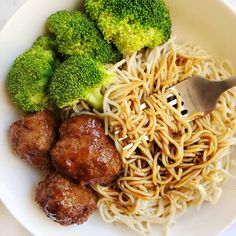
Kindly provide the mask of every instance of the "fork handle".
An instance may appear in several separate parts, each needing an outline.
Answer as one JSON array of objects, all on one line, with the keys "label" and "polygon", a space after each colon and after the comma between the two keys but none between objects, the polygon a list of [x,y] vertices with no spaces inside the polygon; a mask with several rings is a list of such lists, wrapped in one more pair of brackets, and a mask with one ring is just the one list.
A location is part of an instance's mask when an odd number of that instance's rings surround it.
[{"label": "fork handle", "polygon": [[225,91],[235,86],[236,86],[236,76],[232,76],[234,77],[231,77],[228,79],[221,81],[222,85],[222,87],[223,91],[221,92]]},{"label": "fork handle", "polygon": [[[224,92],[235,86],[236,86],[236,76],[234,76],[227,79],[219,81],[210,81],[208,80],[204,90],[204,94],[209,92],[211,94],[212,100],[217,100],[220,95]],[[207,86],[208,85],[210,86]]]}]

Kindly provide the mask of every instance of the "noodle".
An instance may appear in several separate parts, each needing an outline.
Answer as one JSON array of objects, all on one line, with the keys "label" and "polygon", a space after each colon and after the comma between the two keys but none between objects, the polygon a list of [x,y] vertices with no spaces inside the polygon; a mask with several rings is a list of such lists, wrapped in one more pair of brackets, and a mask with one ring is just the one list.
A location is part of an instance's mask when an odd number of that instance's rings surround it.
[{"label": "noodle", "polygon": [[220,98],[214,111],[202,117],[200,112],[190,117],[181,116],[181,99],[177,93],[177,108],[172,108],[167,101],[167,97],[170,92],[169,87],[191,76],[197,75],[212,80],[218,80],[225,79],[234,73],[229,63],[225,61],[218,64],[199,47],[186,44],[178,44],[173,37],[164,45],[127,56],[119,63],[110,67],[116,74],[115,83],[105,89],[104,100],[104,113],[94,112],[104,120],[106,133],[113,139],[122,159],[124,172],[113,186],[92,186],[101,195],[98,205],[101,216],[107,223],[120,222],[125,224],[135,231],[145,234],[151,231],[151,223],[168,225],[173,221],[175,216],[184,213],[188,207],[193,206],[199,208],[205,200],[215,205],[221,194],[221,185],[229,175],[228,171],[230,164],[230,151],[229,147],[236,144],[235,134],[236,130],[236,112],[235,96],[232,90],[224,93]]}]

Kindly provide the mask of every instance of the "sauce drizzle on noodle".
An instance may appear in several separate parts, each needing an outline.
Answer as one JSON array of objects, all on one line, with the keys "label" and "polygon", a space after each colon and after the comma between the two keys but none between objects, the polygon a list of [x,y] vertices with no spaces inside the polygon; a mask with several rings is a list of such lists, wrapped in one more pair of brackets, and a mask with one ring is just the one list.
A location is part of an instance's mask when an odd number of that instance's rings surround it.
[{"label": "sauce drizzle on noodle", "polygon": [[[199,47],[186,44],[178,44],[173,37],[164,45],[127,56],[120,62],[110,67],[116,74],[115,83],[106,88],[104,99],[104,113],[95,113],[104,120],[106,132],[114,141],[123,161],[124,175],[118,179],[117,183],[111,186],[93,186],[101,197],[98,203],[100,214],[106,222],[121,222],[127,225],[132,229],[142,233],[149,233],[151,229],[151,223],[167,225],[172,222],[175,215],[182,213],[190,206],[199,207],[205,201],[215,204],[221,195],[221,186],[226,177],[230,175],[228,172],[230,164],[230,146],[236,144],[235,134],[236,130],[236,89],[224,93],[220,98],[215,110],[211,113],[202,117],[197,114],[187,118],[183,117],[180,112],[181,106],[180,96],[176,94],[178,105],[176,110],[167,103],[168,88],[173,85],[191,76],[198,75],[213,80],[226,79],[234,73],[228,61],[218,64]],[[80,112],[79,108],[74,108],[75,112]]]}]

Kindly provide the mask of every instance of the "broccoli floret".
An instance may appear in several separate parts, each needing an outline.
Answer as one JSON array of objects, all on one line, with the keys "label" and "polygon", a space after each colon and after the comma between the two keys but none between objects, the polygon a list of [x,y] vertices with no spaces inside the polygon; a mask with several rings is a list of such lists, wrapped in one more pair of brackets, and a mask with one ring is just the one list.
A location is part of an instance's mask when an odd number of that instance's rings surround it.
[{"label": "broccoli floret", "polygon": [[48,107],[48,82],[53,73],[54,69],[54,59],[52,51],[44,49],[38,45],[36,45],[31,48],[27,50],[15,60],[9,72],[7,79],[7,85],[8,91],[13,100],[19,108],[25,112],[33,112],[43,110]]},{"label": "broccoli floret", "polygon": [[81,99],[86,101],[93,107],[98,110],[102,110],[103,104],[103,96],[100,92],[101,87],[112,82],[114,77],[114,73],[107,71],[105,66],[99,62],[92,59],[88,56],[75,55],[66,60],[60,67],[56,69],[50,83],[49,87],[49,91],[50,97],[55,103],[59,108],[63,108],[67,106],[72,106],[78,103]]},{"label": "broccoli floret", "polygon": [[66,59],[62,57],[61,56],[58,52],[57,49],[57,47],[54,36],[50,35],[51,36],[41,36],[34,42],[33,46],[39,46],[45,50],[50,50],[53,54],[55,60],[54,61],[55,68],[56,68]]},{"label": "broccoli floret", "polygon": [[42,49],[47,50],[51,50],[53,53],[56,49],[56,45],[55,40],[52,36],[40,36],[33,44],[33,46],[40,46]]},{"label": "broccoli floret", "polygon": [[103,63],[112,63],[121,59],[121,55],[117,49],[111,44],[105,41],[102,34],[97,28],[94,22],[90,20],[82,13],[78,11],[68,11],[64,10],[55,13],[50,16],[47,21],[48,28],[51,33],[55,34],[57,46],[60,53],[67,56],[88,54],[90,57]]},{"label": "broccoli floret", "polygon": [[126,54],[132,53],[146,47],[152,48],[163,43],[169,39],[171,32],[171,22],[168,8],[163,0],[91,0],[85,0],[85,11],[92,19],[96,21],[106,40],[114,43],[121,53]]}]

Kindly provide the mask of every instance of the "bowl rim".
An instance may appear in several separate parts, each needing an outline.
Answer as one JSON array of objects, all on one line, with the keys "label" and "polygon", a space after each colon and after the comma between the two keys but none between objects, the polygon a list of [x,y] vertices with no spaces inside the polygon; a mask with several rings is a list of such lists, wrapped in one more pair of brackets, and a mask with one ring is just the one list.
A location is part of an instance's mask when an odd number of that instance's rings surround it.
[{"label": "bowl rim", "polygon": [[[34,235],[38,235],[38,232],[35,232],[35,227],[33,227],[22,219],[20,216],[14,213],[14,210],[10,203],[10,201],[8,200],[6,195],[1,194],[1,179],[0,181],[0,199],[11,215],[27,230]],[[18,16],[29,4],[30,3],[35,1],[36,2],[38,0],[27,0],[26,2],[21,5],[18,9],[9,19],[4,25],[0,31],[0,39],[4,36],[5,32],[8,28],[18,17]],[[224,7],[235,16],[235,20],[236,18],[236,6],[235,8],[226,0],[215,0],[215,3],[220,4],[221,4],[221,7]],[[236,222],[236,216],[235,214],[235,218],[224,230],[223,228],[221,232],[218,233],[221,233],[231,226],[232,224]]]}]

